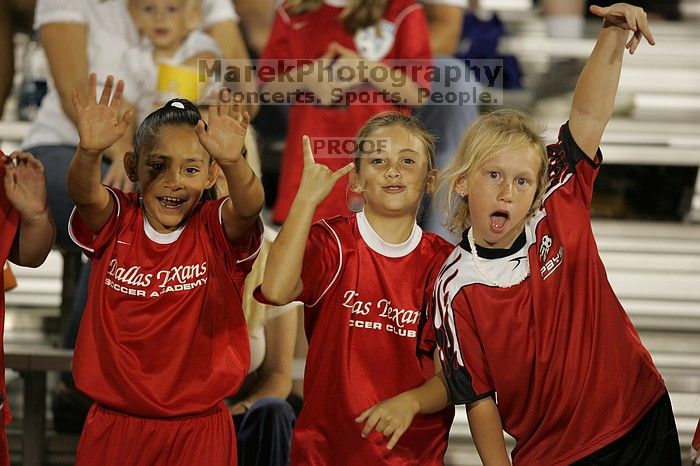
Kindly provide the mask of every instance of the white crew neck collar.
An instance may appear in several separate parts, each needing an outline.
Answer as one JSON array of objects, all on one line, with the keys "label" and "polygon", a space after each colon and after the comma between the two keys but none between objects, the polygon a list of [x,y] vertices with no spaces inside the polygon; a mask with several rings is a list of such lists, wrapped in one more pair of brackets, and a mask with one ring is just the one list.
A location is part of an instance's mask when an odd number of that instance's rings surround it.
[{"label": "white crew neck collar", "polygon": [[170,244],[174,243],[178,239],[182,232],[185,226],[184,224],[179,227],[174,231],[169,233],[161,233],[157,231],[152,227],[147,218],[145,214],[143,215],[144,227],[144,231],[147,237],[156,243],[161,244]]},{"label": "white crew neck collar", "polygon": [[345,8],[347,5],[347,0],[324,0],[323,4],[324,3],[330,6],[340,8]]},{"label": "white crew neck collar", "polygon": [[359,232],[365,243],[374,251],[384,256],[393,258],[404,257],[413,251],[418,245],[422,238],[422,229],[414,222],[411,233],[406,241],[399,244],[388,243],[381,238],[372,227],[366,217],[363,210],[356,214]]}]

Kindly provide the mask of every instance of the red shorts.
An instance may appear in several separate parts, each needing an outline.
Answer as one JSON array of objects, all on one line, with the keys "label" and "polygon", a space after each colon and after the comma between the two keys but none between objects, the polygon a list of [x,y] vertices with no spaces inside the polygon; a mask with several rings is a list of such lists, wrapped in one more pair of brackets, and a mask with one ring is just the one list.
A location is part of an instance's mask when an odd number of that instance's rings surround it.
[{"label": "red shorts", "polygon": [[190,466],[194,465],[237,466],[237,456],[235,432],[231,416],[225,405],[222,403],[210,411],[197,415],[175,418],[141,418],[114,411],[94,403],[88,414],[79,443],[76,458],[76,465],[103,466],[149,465]]}]

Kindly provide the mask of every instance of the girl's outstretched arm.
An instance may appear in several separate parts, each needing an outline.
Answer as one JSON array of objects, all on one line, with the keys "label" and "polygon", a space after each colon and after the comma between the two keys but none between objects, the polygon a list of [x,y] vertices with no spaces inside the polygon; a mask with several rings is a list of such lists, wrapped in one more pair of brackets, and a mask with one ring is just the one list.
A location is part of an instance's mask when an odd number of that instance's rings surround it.
[{"label": "girl's outstretched arm", "polygon": [[[628,49],[632,55],[636,50],[643,37],[653,46],[655,41],[648,25],[646,13],[641,8],[622,3],[618,3],[606,8],[593,5],[589,10],[594,14],[603,18],[603,23],[595,46],[580,76],[575,89],[569,121],[569,126],[574,139],[581,149],[591,158],[595,157],[605,128],[612,115],[615,96],[618,86],[624,50]],[[632,38],[627,40],[630,31],[634,32]]]},{"label": "girl's outstretched arm", "polygon": [[55,236],[55,226],[47,202],[47,189],[44,168],[40,161],[31,154],[26,152],[14,152],[8,156],[4,156],[2,162],[5,166],[4,191],[11,205],[20,213],[20,224],[10,251],[9,260],[21,266],[37,267],[43,263],[53,244]]},{"label": "girl's outstretched arm", "polygon": [[[258,218],[264,203],[264,193],[262,184],[248,164],[243,154],[245,139],[249,123],[249,114],[241,111],[241,99],[237,96],[231,97],[227,90],[220,90],[218,102],[209,106],[208,126],[206,130],[203,120],[198,122],[196,129],[199,140],[221,169],[226,179],[230,200],[225,202],[222,212],[222,220],[228,239],[233,241],[246,233]],[[227,100],[232,100],[232,105],[227,104]]]},{"label": "girl's outstretched arm", "polygon": [[268,255],[263,282],[261,288],[262,293],[267,300],[277,305],[287,304],[300,295],[303,290],[303,285],[301,278],[302,267],[305,249],[314,214],[317,207],[328,195],[337,181],[350,172],[355,164],[350,163],[335,172],[331,171],[327,166],[315,162],[308,136],[303,137],[303,156],[304,167],[301,182],[288,216],[285,223],[273,244]]},{"label": "girl's outstretched arm", "polygon": [[467,415],[472,436],[478,452],[484,466],[510,466],[510,462],[505,445],[501,421],[497,407],[493,399],[489,397],[475,402],[467,406]]},{"label": "girl's outstretched arm", "polygon": [[379,403],[365,410],[354,422],[365,424],[361,434],[364,438],[374,429],[382,433],[387,437],[391,436],[386,448],[392,449],[409,427],[416,414],[428,414],[436,412],[446,407],[449,402],[447,386],[438,356],[437,349],[434,354],[434,361],[436,372],[434,376],[422,385]]},{"label": "girl's outstretched arm", "polygon": [[113,94],[114,80],[113,76],[108,77],[98,102],[96,95],[96,76],[93,72],[89,78],[87,98],[83,98],[77,88],[73,94],[73,103],[77,116],[77,123],[80,140],[68,171],[68,192],[85,224],[95,233],[99,232],[108,220],[114,207],[114,201],[106,187],[101,184],[100,166],[103,153],[124,135],[129,125],[133,112],[129,110],[121,114],[121,107],[124,82],[119,80]]}]

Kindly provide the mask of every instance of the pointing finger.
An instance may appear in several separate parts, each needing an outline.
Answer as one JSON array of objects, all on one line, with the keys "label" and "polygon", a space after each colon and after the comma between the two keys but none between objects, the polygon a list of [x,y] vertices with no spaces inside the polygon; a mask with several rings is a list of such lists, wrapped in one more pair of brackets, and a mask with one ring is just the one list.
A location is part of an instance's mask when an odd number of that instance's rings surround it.
[{"label": "pointing finger", "polygon": [[589,9],[590,12],[595,15],[600,17],[604,17],[607,11],[607,9],[599,6],[597,5],[591,5]]},{"label": "pointing finger", "polygon": [[304,166],[311,165],[315,163],[315,159],[311,147],[310,143],[310,139],[307,135],[303,135],[303,152]]},{"label": "pointing finger", "polygon": [[333,181],[337,181],[349,173],[354,169],[354,162],[352,162],[333,173]]}]

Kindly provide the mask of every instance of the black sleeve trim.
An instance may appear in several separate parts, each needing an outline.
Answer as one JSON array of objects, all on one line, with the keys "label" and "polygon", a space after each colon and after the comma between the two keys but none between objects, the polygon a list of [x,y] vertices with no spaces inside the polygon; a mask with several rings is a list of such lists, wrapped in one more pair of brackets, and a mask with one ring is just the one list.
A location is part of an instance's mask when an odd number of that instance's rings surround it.
[{"label": "black sleeve trim", "polygon": [[474,391],[472,384],[472,379],[465,367],[457,367],[452,370],[448,377],[446,373],[449,397],[452,404],[463,404],[468,405],[482,399],[493,395],[496,392],[492,390],[486,393],[478,394]]},{"label": "black sleeve trim", "polygon": [[597,169],[602,164],[602,153],[599,147],[593,160],[582,150],[573,137],[570,131],[568,120],[561,128],[560,130],[558,139],[563,143],[567,159],[573,168],[580,162],[585,160],[592,167]]},{"label": "black sleeve trim", "polygon": [[493,398],[495,399],[496,392],[497,391],[493,390],[480,395],[479,395],[474,399],[471,401],[467,403],[465,403],[465,406],[468,406],[474,403],[482,400],[488,398]]}]

